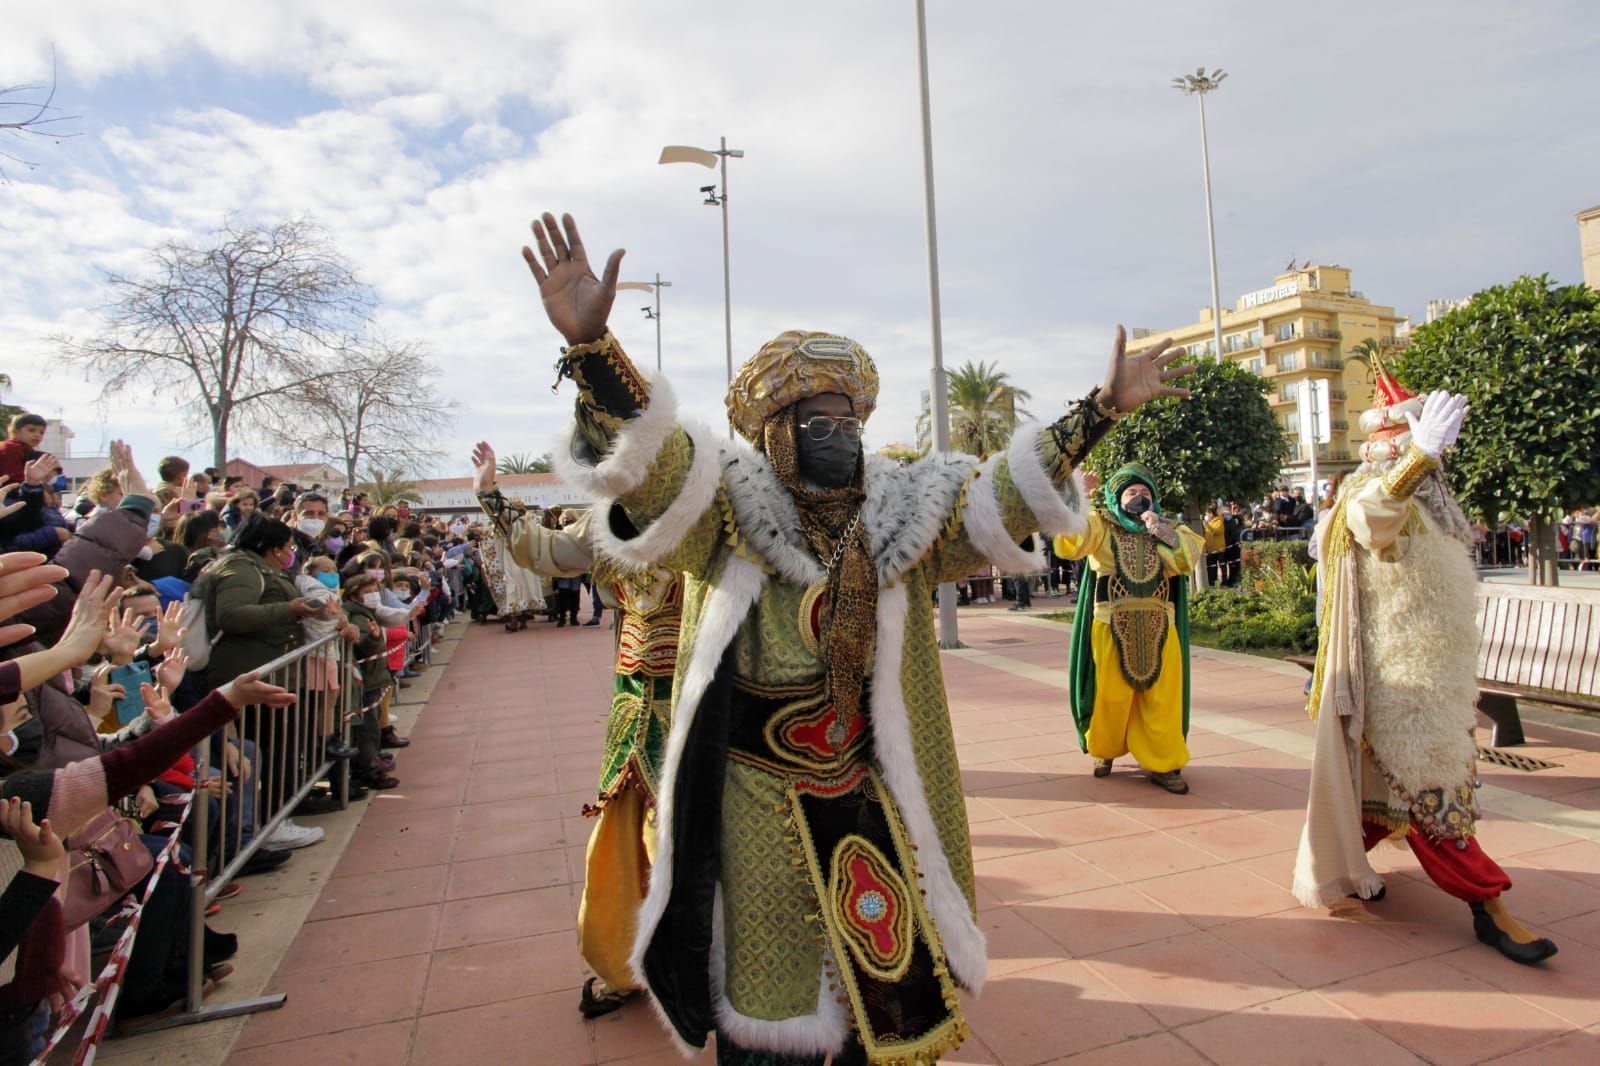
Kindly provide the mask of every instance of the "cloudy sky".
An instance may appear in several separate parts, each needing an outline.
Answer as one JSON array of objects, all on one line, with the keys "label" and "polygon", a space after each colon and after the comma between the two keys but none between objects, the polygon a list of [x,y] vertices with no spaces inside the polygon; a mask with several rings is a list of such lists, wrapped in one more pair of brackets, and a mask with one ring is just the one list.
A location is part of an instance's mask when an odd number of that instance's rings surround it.
[{"label": "cloudy sky", "polygon": [[[486,435],[503,452],[544,450],[571,401],[549,391],[557,345],[517,251],[537,210],[572,211],[593,251],[625,246],[624,279],[665,278],[664,365],[697,414],[717,418],[724,384],[720,224],[697,190],[712,172],[655,163],[662,144],[716,145],[719,135],[748,154],[730,165],[735,361],[784,328],[847,332],[878,359],[886,391],[868,434],[873,446],[909,439],[930,355],[912,0],[719,3],[353,0],[232,5],[180,0],[140,7],[92,2],[13,6],[0,36],[0,85],[50,80],[52,59],[71,140],[0,145],[37,166],[0,159],[0,368],[16,381],[10,400],[69,422],[84,453],[122,434],[146,457],[178,448],[207,459],[209,439],[175,419],[170,398],[134,393],[97,408],[98,384],[53,359],[49,336],[92,334],[107,271],[136,271],[149,248],[169,238],[200,239],[228,216],[247,222],[308,213],[323,223],[381,300],[384,331],[428,345],[460,410],[438,473],[464,473],[470,442]],[[1209,299],[1196,108],[1167,82],[1202,63],[1231,73],[1208,107],[1223,303],[1267,283],[1290,257],[1347,264],[1364,293],[1419,319],[1429,297],[1457,297],[1528,271],[1579,280],[1575,212],[1600,201],[1600,141],[1592,133],[1600,82],[1600,17],[1587,1],[1369,3],[1318,6],[1149,0],[1135,4],[928,0],[946,361],[997,360],[1047,417],[1100,378],[1113,326],[1188,323]],[[654,362],[654,330],[639,311],[647,294],[622,293],[611,324],[637,359]],[[260,441],[236,450],[261,462],[276,455]]]}]

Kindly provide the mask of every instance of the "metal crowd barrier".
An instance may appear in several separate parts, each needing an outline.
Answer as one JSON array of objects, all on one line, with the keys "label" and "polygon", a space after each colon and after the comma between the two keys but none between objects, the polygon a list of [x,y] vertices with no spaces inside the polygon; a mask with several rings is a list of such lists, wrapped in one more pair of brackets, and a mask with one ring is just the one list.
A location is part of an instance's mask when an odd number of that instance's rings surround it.
[{"label": "metal crowd barrier", "polygon": [[[320,780],[330,779],[341,810],[348,805],[349,772],[329,776],[336,762],[325,754],[328,740],[335,737],[341,746],[350,743],[349,716],[359,712],[360,685],[351,658],[350,645],[334,632],[263,665],[260,678],[297,694],[297,703],[285,709],[247,707],[227,733],[240,739],[241,752],[254,752],[248,782],[230,776],[223,762],[223,778],[234,785],[216,800],[215,822],[203,790],[197,787],[190,820],[194,827],[192,842],[190,940],[185,1011],[146,1028],[142,1032],[252,1013],[283,1006],[285,994],[260,996],[223,1004],[203,1003],[205,911]],[[211,743],[204,743],[197,750],[195,773],[197,785],[210,776]]]}]

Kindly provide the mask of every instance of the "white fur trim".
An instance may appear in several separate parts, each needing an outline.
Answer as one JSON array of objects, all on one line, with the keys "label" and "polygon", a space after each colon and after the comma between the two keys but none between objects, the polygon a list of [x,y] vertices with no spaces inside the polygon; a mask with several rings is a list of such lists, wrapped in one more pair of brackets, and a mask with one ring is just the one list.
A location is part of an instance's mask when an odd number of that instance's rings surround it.
[{"label": "white fur trim", "polygon": [[627,493],[642,483],[653,461],[664,443],[677,426],[677,406],[674,393],[668,382],[641,370],[641,374],[650,383],[650,395],[646,407],[635,417],[627,421],[618,433],[608,454],[597,464],[589,465],[577,459],[573,450],[577,434],[576,421],[570,422],[552,450],[552,467],[563,480],[597,497],[613,498]]},{"label": "white fur trim", "polygon": [[815,1013],[783,1019],[758,1019],[738,1012],[726,997],[726,957],[722,891],[719,884],[715,897],[711,959],[711,981],[718,1038],[726,1037],[741,1047],[771,1051],[789,1055],[823,1055],[840,1051],[850,1030],[845,1008],[828,988],[828,966],[826,958],[819,979]]},{"label": "white fur trim", "polygon": [[1043,429],[1036,423],[1029,422],[1016,428],[1010,445],[1005,453],[1011,479],[1038,521],[1041,532],[1076,537],[1087,532],[1086,504],[1087,490],[1079,473],[1075,470],[1067,486],[1059,491],[1051,484],[1039,454],[1039,446]]},{"label": "white fur trim", "polygon": [[908,466],[880,456],[869,456],[865,469],[864,486],[866,497],[861,512],[881,586],[891,585],[924,559],[936,541],[977,461],[970,456],[958,453],[951,455],[930,455]]},{"label": "white fur trim", "polygon": [[1385,464],[1397,459],[1407,451],[1412,441],[1412,434],[1408,431],[1392,437],[1365,441],[1361,446],[1360,454],[1364,464]]},{"label": "white fur trim", "polygon": [[805,544],[793,496],[777,479],[766,457],[748,446],[737,446],[723,450],[722,481],[740,533],[764,560],[786,580],[807,586],[824,577],[826,572]]},{"label": "white fur trim", "polygon": [[938,931],[951,972],[974,996],[980,992],[987,975],[986,941],[960,888],[956,885],[926,799],[916,761],[901,680],[908,602],[907,585],[901,584],[880,590],[878,603],[876,653],[871,689],[871,723],[876,754],[884,780],[893,795],[917,856],[919,885],[926,891],[926,905]]},{"label": "white fur trim", "polygon": [[687,668],[683,673],[661,768],[656,810],[657,826],[657,847],[646,897],[640,908],[630,964],[635,973],[646,981],[643,960],[651,939],[665,911],[670,895],[674,855],[672,834],[676,776],[700,702],[711,683],[725,651],[731,643],[749,610],[758,600],[767,577],[759,566],[737,555],[730,555],[713,590],[707,595]]},{"label": "white fur trim", "polygon": [[1370,434],[1382,428],[1408,424],[1405,414],[1420,415],[1424,405],[1420,397],[1412,397],[1398,404],[1368,409],[1360,415],[1358,423],[1362,431]]},{"label": "white fur trim", "polygon": [[676,498],[639,536],[620,540],[612,530],[607,517],[616,500],[609,498],[598,499],[590,526],[597,553],[614,559],[626,568],[640,570],[652,568],[660,560],[677,549],[687,534],[701,519],[714,502],[720,479],[719,443],[709,429],[697,422],[685,422],[682,427],[693,445],[694,455],[683,485]]},{"label": "white fur trim", "polygon": [[1003,455],[998,453],[986,459],[968,483],[962,518],[963,527],[969,540],[986,558],[1007,573],[1032,574],[1041,568],[1041,557],[1021,549],[1004,527],[995,488],[994,472]]}]

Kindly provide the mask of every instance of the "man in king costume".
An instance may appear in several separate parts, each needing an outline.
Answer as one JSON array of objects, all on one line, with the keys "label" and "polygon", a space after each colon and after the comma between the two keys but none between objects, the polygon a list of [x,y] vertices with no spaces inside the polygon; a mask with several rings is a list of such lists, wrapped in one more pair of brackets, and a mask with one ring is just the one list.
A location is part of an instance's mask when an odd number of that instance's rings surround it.
[{"label": "man in king costume", "polygon": [[1320,636],[1309,709],[1318,724],[1306,818],[1294,871],[1293,892],[1308,907],[1328,907],[1348,897],[1382,900],[1385,884],[1367,861],[1366,852],[1387,837],[1403,835],[1424,871],[1441,889],[1470,905],[1477,938],[1518,963],[1535,964],[1556,953],[1554,943],[1536,936],[1512,916],[1502,898],[1512,881],[1476,842],[1476,678],[1475,571],[1471,558],[1472,528],[1443,479],[1440,459],[1457,438],[1468,409],[1464,397],[1437,392],[1419,400],[1397,383],[1379,363],[1376,369],[1375,407],[1360,419],[1370,439],[1362,447],[1362,465],[1345,479],[1315,538],[1321,573]]},{"label": "man in king costume", "polygon": [[956,987],[978,992],[986,974],[985,942],[976,922],[972,856],[933,623],[932,586],[967,574],[985,559],[1020,570],[1032,565],[1016,544],[1031,530],[1081,534],[1086,507],[1072,472],[1120,412],[1178,390],[1165,384],[1188,371],[1166,368],[1178,353],[1115,354],[1106,383],[1050,428],[1020,427],[1009,450],[984,461],[940,454],[908,466],[862,454],[860,428],[875,406],[879,378],[868,355],[851,340],[822,333],[786,332],[762,348],[735,377],[726,400],[731,421],[753,448],[679,419],[672,391],[635,368],[606,328],[622,252],[595,278],[573,222],[546,215],[534,228],[538,253],[523,248],[551,321],[568,342],[557,372],[578,385],[576,423],[556,453],[563,476],[596,498],[592,535],[601,552],[625,567],[664,567],[686,575],[671,731],[661,772],[656,859],[634,946],[633,966],[681,1044],[700,1048],[715,1031],[719,1064],[932,1063],[967,1035]]},{"label": "man in king costume", "polygon": [[1189,720],[1189,662],[1187,576],[1204,552],[1204,537],[1183,526],[1174,527],[1161,518],[1156,478],[1135,462],[1115,472],[1102,488],[1102,508],[1090,513],[1087,532],[1080,537],[1058,536],[1053,549],[1062,558],[1089,560],[1093,579],[1080,589],[1071,640],[1071,705],[1082,749],[1092,757],[1095,777],[1108,776],[1116,758],[1131,753],[1155,785],[1181,795],[1190,789],[1180,772],[1190,759],[1186,743]]},{"label": "man in king costume", "polygon": [[584,890],[578,916],[579,951],[605,987],[597,992],[594,977],[584,983],[579,1010],[588,1018],[618,1009],[639,986],[629,961],[638,917],[655,852],[659,770],[670,724],[671,690],[680,631],[683,585],[678,573],[661,568],[625,569],[597,555],[590,532],[592,511],[559,530],[546,528],[518,501],[504,496],[495,484],[496,456],[488,442],[480,442],[473,453],[476,499],[510,550],[506,565],[546,577],[573,577],[588,572],[619,617],[614,684],[597,800],[582,812],[598,818],[587,845]]}]

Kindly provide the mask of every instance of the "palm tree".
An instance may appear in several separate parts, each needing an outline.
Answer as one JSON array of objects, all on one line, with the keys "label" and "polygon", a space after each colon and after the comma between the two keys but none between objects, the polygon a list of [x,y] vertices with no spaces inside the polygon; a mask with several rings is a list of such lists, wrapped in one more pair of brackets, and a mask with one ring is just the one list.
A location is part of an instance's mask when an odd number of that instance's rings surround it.
[{"label": "palm tree", "polygon": [[948,379],[952,447],[983,458],[1007,446],[1019,419],[1027,417],[1028,413],[1021,405],[1031,399],[1031,394],[1008,383],[1009,375],[984,361],[975,365],[969,361],[954,371]]},{"label": "palm tree", "polygon": [[1366,368],[1368,382],[1375,381],[1377,370],[1381,367],[1383,358],[1392,346],[1390,340],[1368,337],[1347,351],[1346,363],[1359,362]]},{"label": "palm tree", "polygon": [[497,473],[507,475],[545,473],[551,472],[551,456],[548,452],[536,458],[529,453],[513,453],[501,459],[497,465]]},{"label": "palm tree", "polygon": [[375,467],[369,471],[366,482],[357,486],[357,491],[365,493],[374,508],[402,502],[421,503],[422,498],[416,483],[406,478],[403,470],[397,469],[387,472]]}]

